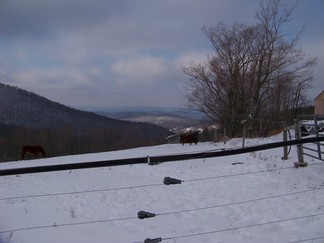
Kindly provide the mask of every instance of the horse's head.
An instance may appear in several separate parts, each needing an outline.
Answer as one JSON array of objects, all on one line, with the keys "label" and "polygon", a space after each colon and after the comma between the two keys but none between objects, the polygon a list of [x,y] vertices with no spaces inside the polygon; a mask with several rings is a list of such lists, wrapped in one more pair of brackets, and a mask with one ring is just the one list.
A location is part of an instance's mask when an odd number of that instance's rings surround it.
[{"label": "horse's head", "polygon": [[37,152],[42,154],[43,159],[45,156],[45,152],[42,146],[38,145],[35,146]]}]

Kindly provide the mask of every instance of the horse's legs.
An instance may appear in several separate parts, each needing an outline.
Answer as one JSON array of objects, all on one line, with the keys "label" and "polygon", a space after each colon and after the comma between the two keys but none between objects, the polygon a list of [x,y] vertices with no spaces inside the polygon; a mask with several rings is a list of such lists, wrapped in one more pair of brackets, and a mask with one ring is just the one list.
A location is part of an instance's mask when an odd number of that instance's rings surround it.
[{"label": "horse's legs", "polygon": [[25,152],[23,150],[21,153],[21,158],[19,159],[24,160],[25,158]]}]

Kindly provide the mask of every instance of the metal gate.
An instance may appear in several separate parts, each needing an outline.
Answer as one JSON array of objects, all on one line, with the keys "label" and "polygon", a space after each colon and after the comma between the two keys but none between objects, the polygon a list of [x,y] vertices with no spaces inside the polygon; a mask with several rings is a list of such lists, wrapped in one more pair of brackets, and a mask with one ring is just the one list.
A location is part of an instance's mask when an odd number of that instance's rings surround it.
[{"label": "metal gate", "polygon": [[[303,137],[309,136],[324,137],[324,115],[303,115],[297,117],[297,124],[299,129],[299,133]],[[303,144],[303,155],[304,155],[317,159],[324,161],[324,143],[319,141],[313,143],[313,147],[312,144]],[[314,144],[316,145],[314,148]]]}]

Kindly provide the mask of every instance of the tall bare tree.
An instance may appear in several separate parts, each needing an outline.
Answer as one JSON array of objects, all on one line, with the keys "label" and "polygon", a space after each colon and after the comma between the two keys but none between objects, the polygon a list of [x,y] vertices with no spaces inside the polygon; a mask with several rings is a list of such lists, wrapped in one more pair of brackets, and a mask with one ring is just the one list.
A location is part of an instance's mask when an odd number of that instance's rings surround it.
[{"label": "tall bare tree", "polygon": [[[312,79],[312,69],[316,62],[315,58],[306,60],[304,52],[299,48],[298,43],[302,29],[294,37],[282,32],[283,26],[289,21],[294,8],[283,8],[280,0],[268,0],[260,3],[260,8],[255,17],[258,22],[254,25],[234,24],[230,26],[221,23],[214,27],[204,27],[203,31],[212,45],[213,51],[205,63],[191,64],[183,69],[184,73],[189,76],[188,86],[190,90],[187,96],[189,107],[199,110],[228,129],[230,136],[235,136],[241,129],[242,123],[248,120],[251,122],[256,120],[265,119],[275,110],[279,112],[285,109],[295,109],[304,104],[306,96],[305,90]],[[286,91],[278,93],[278,89]]]}]

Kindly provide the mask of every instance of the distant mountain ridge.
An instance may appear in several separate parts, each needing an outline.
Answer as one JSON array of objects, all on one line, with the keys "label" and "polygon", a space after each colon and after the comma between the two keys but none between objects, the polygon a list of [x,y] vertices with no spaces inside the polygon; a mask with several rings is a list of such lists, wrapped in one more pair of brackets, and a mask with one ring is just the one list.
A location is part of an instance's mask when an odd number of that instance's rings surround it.
[{"label": "distant mountain ridge", "polygon": [[180,111],[178,116],[176,111],[172,112],[148,111],[149,112],[131,111],[123,111],[119,112],[95,112],[104,116],[117,119],[136,122],[144,122],[154,124],[175,132],[178,132],[183,129],[197,125],[201,121],[192,117],[194,116],[181,116],[182,114]]},{"label": "distant mountain ridge", "polygon": [[106,117],[90,112],[78,110],[49,100],[32,92],[26,91],[22,89],[0,83],[0,161],[12,160],[16,160],[18,156],[20,147],[26,144],[41,144],[45,146],[47,151],[47,156],[53,156],[114,150],[165,143],[165,138],[171,133],[166,129],[152,124],[126,121],[119,120]]},{"label": "distant mountain ridge", "polygon": [[32,92],[26,91],[19,88],[3,84],[0,83],[0,124],[23,126],[35,128],[49,128],[61,126],[74,123],[77,125],[85,121],[89,121],[97,123],[104,122],[113,122],[113,119],[105,118],[97,114],[91,112],[81,111],[49,100]]},{"label": "distant mountain ridge", "polygon": [[175,107],[170,107],[148,106],[96,106],[81,106],[77,107],[74,107],[83,110],[95,112],[99,114],[104,113],[109,114],[134,113],[141,113],[158,115],[161,114],[166,114],[174,116],[179,116],[187,118],[199,120],[204,119],[206,118],[205,114],[201,112],[185,109],[187,108]]}]

